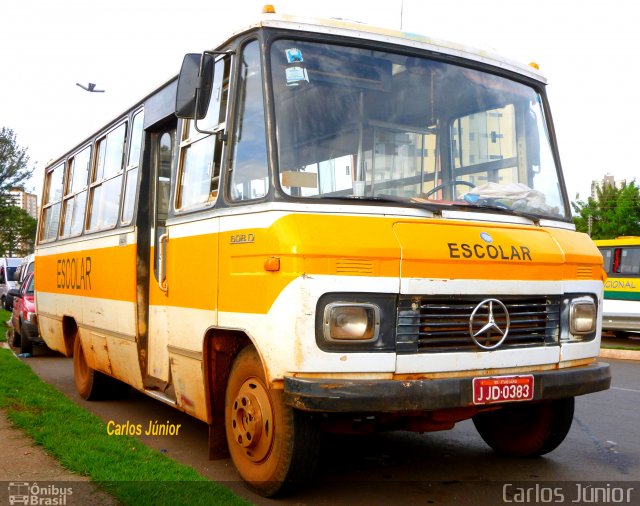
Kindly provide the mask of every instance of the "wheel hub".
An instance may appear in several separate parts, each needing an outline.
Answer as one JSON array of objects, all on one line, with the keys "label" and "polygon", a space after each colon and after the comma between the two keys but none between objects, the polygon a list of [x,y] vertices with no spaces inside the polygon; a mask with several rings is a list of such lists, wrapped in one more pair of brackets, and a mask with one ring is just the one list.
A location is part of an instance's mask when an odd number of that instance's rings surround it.
[{"label": "wheel hub", "polygon": [[231,418],[234,441],[241,447],[248,458],[253,461],[262,461],[268,454],[273,441],[273,408],[267,389],[253,377],[243,384],[233,402]]}]

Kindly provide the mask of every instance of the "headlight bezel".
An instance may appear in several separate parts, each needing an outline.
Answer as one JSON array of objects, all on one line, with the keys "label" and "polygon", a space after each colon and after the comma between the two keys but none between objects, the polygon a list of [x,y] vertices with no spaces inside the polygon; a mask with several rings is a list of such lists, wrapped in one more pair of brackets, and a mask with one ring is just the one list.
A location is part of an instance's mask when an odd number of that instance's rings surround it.
[{"label": "headlight bezel", "polygon": [[[593,294],[566,294],[563,298],[562,311],[562,323],[561,344],[592,341],[596,338],[598,332],[599,302],[597,296]],[[580,316],[581,312],[589,308],[592,310],[592,323],[590,327],[581,329],[577,318],[585,318],[584,313]]]},{"label": "headlight bezel", "polygon": [[[395,352],[395,329],[397,313],[397,294],[340,292],[325,293],[319,298],[316,306],[315,327],[316,343],[321,350],[329,352]],[[327,334],[326,320],[328,308],[348,308],[357,307],[370,311],[374,317],[373,335],[368,339],[336,339]]]}]

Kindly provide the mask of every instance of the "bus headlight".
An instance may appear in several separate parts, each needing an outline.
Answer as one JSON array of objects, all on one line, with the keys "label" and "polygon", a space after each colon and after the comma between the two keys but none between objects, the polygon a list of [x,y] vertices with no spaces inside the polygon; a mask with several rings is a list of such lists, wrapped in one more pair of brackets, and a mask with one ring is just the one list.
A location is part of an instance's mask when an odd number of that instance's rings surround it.
[{"label": "bus headlight", "polygon": [[376,304],[364,303],[342,302],[338,301],[326,305],[324,310],[323,327],[324,338],[330,341],[372,341],[377,339],[380,327],[380,309]]},{"label": "bus headlight", "polygon": [[592,298],[588,297],[581,297],[572,300],[570,304],[569,318],[570,328],[570,333],[574,335],[583,335],[592,333],[596,330],[597,314],[597,308]]},{"label": "bus headlight", "polygon": [[598,305],[596,295],[578,294],[565,294],[562,302],[560,343],[570,343],[590,341],[596,338],[598,326]]}]

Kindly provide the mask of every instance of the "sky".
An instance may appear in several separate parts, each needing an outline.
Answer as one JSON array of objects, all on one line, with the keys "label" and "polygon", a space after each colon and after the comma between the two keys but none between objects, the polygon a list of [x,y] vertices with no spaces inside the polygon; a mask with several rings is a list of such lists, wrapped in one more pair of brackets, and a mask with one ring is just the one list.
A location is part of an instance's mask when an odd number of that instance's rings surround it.
[{"label": "sky", "polygon": [[[39,193],[46,163],[73,147],[134,103],[178,73],[184,54],[212,48],[233,32],[257,20],[265,1],[237,0],[226,2],[211,0],[111,0],[101,3],[72,0],[23,0],[4,3],[0,12],[0,125],[14,130],[19,145],[27,150],[35,174],[27,189]],[[640,37],[634,0],[483,0],[368,0],[284,0],[272,1],[278,13],[314,17],[336,17],[411,32],[489,50],[524,63],[537,62],[548,81],[547,91],[558,141],[561,161],[570,199],[589,197],[591,180],[601,180],[605,174],[613,174],[617,180],[640,180],[640,164],[635,156],[640,142],[640,95],[637,84]],[[75,84],[95,83],[105,93],[88,93]]]}]

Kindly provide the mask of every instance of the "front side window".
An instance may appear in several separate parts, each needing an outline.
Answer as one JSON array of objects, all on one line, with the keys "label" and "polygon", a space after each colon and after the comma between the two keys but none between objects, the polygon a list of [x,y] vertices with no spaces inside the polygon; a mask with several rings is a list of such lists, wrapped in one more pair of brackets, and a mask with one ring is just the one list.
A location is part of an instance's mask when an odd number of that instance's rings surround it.
[{"label": "front side window", "polygon": [[7,276],[6,276],[8,281],[17,281],[16,272],[17,268],[15,267],[9,267],[11,266],[7,267]]},{"label": "front side window", "polygon": [[287,39],[274,41],[269,51],[274,99],[280,183],[283,192],[292,197],[313,198],[368,198],[448,206],[473,206],[524,212],[544,217],[568,219],[569,215],[552,149],[540,93],[530,86],[499,76],[432,59],[367,49]]},{"label": "front side window", "polygon": [[25,290],[25,295],[34,295],[35,291],[34,282],[34,276],[31,276],[29,283]]},{"label": "front side window", "polygon": [[222,58],[215,63],[213,84],[210,103],[205,117],[197,123],[199,131],[195,127],[195,123],[192,119],[183,123],[178,190],[176,207],[180,210],[186,210],[214,203],[218,197],[220,173],[223,162],[223,137],[219,134],[224,131],[226,124],[226,114],[228,95],[230,58]]},{"label": "front side window", "polygon": [[263,198],[268,193],[268,171],[264,107],[262,85],[262,76],[259,47],[258,41],[252,41],[244,47],[240,56],[239,99],[237,106],[238,114],[233,135],[234,144],[231,165],[231,178],[229,192],[231,201],[243,201]]}]

